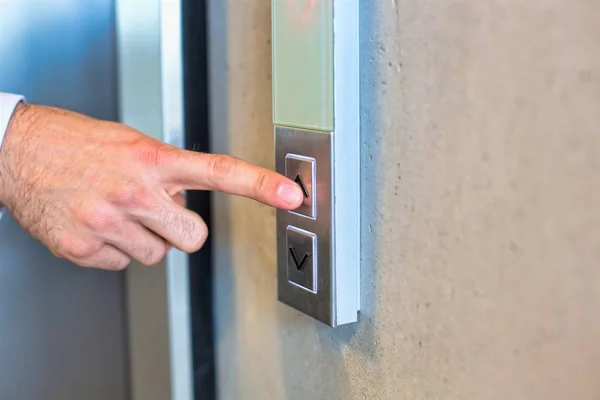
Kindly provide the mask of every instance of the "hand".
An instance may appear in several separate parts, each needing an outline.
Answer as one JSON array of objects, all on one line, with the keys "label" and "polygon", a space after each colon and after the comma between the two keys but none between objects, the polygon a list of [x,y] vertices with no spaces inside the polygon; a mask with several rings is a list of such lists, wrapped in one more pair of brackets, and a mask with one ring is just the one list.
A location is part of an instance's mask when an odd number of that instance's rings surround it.
[{"label": "hand", "polygon": [[185,208],[184,190],[216,190],[252,198],[274,207],[295,210],[302,202],[302,190],[292,181],[280,175],[229,156],[194,153],[170,146],[120,124],[95,120],[79,114],[58,109],[21,103],[13,114],[0,153],[0,203],[6,206],[23,228],[49,248],[52,253],[82,266],[116,270],[124,269],[133,258],[146,265],[157,264],[172,245],[186,252],[194,252],[204,244],[208,234],[206,224],[197,214]]}]

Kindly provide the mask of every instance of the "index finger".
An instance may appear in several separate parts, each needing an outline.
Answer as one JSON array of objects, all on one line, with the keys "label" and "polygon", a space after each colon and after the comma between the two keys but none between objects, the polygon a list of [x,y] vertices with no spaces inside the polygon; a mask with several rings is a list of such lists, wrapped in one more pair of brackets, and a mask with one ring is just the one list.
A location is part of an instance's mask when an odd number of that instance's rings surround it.
[{"label": "index finger", "polygon": [[303,201],[303,192],[298,184],[280,174],[228,155],[222,155],[182,151],[165,171],[165,179],[172,184],[180,185],[183,190],[214,190],[250,198],[274,207],[291,210],[300,206]]}]

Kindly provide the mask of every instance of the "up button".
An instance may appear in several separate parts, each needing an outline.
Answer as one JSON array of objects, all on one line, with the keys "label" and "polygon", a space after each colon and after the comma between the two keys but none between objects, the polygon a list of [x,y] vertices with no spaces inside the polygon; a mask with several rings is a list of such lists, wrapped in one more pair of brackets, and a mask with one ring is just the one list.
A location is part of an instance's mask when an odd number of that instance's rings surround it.
[{"label": "up button", "polygon": [[315,159],[299,155],[291,154],[287,154],[285,160],[285,174],[289,179],[293,180],[299,185],[303,192],[304,196],[303,204],[291,212],[293,213],[313,219],[316,219],[316,187],[315,183],[316,169]]}]

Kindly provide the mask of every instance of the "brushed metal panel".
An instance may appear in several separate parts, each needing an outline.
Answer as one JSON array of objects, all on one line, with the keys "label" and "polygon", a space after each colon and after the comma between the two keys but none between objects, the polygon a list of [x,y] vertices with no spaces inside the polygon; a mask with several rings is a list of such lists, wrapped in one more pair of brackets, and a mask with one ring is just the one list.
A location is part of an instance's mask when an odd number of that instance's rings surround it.
[{"label": "brushed metal panel", "polygon": [[[314,159],[315,185],[315,202],[317,218],[311,219],[293,212],[277,210],[277,249],[278,271],[278,297],[280,301],[328,325],[334,325],[334,307],[332,243],[331,239],[333,223],[332,216],[332,134],[322,132],[276,127],[275,131],[276,151],[276,171],[285,175],[286,158],[290,153]],[[288,256],[289,252],[286,233],[289,226],[301,229],[315,234],[317,238],[317,252],[316,261],[318,268],[316,279],[317,292],[313,293],[288,281]]]}]

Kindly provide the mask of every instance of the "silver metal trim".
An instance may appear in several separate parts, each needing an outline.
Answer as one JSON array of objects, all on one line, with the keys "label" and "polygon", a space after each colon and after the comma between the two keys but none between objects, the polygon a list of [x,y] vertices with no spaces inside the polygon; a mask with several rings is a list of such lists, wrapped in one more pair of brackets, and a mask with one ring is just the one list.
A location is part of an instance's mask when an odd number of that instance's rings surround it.
[{"label": "silver metal trim", "polygon": [[[119,98],[121,121],[155,138],[179,147],[183,147],[184,129],[181,19],[181,5],[179,1],[167,0],[148,0],[144,2],[129,0],[115,0],[119,71]],[[151,269],[140,265],[134,265],[127,270],[127,285],[130,357],[133,367],[129,372],[133,399],[155,400],[169,398],[173,400],[189,399],[193,397],[192,353],[188,266],[188,256],[181,251],[171,250],[163,262]]]},{"label": "silver metal trim", "polygon": [[[193,372],[191,326],[191,308],[189,286],[189,257],[182,251],[173,249],[167,255],[166,260],[168,313],[169,321],[169,336],[171,384],[172,400],[181,400],[193,398]],[[160,4],[161,60],[161,78],[163,121],[163,141],[181,148],[184,148],[184,104],[183,81],[183,50],[181,6],[181,1],[161,0]]]},{"label": "silver metal trim", "polygon": [[334,2],[334,119],[335,126],[333,137],[333,188],[335,202],[333,206],[335,239],[334,246],[336,301],[336,324],[340,325],[357,321],[357,310],[360,310],[360,189],[360,82],[359,59],[359,0],[340,0]]}]

